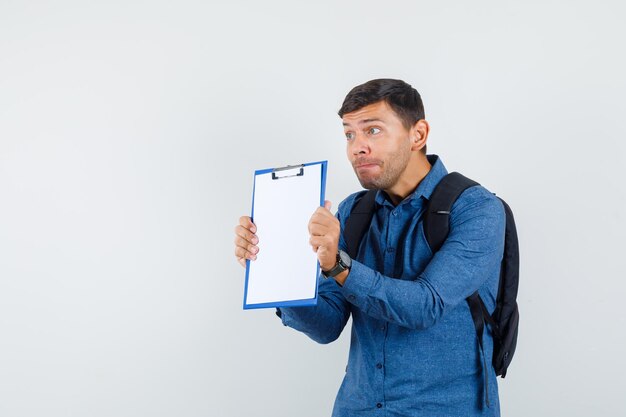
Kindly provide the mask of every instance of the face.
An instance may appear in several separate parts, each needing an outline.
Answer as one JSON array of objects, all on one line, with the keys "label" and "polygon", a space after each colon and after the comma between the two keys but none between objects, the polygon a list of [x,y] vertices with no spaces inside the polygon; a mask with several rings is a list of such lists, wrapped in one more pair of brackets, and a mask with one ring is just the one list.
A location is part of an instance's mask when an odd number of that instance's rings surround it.
[{"label": "face", "polygon": [[347,155],[362,186],[366,189],[391,189],[398,181],[408,166],[411,155],[411,131],[406,128],[395,113],[386,102],[382,101],[364,107],[351,113],[344,114],[343,119],[344,132],[347,142]]}]

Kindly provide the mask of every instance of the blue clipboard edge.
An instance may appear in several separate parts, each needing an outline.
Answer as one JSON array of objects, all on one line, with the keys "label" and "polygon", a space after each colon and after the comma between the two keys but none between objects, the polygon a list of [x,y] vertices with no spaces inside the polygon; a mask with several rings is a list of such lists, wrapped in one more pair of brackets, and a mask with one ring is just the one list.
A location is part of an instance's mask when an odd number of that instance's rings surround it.
[{"label": "blue clipboard edge", "polygon": [[[308,299],[283,301],[281,302],[272,302],[252,304],[247,303],[248,282],[249,278],[250,260],[246,260],[246,268],[244,288],[243,310],[278,307],[312,306],[317,304],[319,280],[317,281],[314,298]],[[320,206],[324,207],[325,197],[328,160],[299,164],[304,167],[314,165],[321,164],[321,181]],[[273,172],[275,168],[270,168],[268,169],[256,170],[254,175],[252,195],[251,219],[254,221],[254,199],[256,183],[256,176]],[[316,271],[316,277],[319,277],[320,273],[320,267],[318,261]]]},{"label": "blue clipboard edge", "polygon": [[244,304],[244,309],[246,310],[268,308],[291,307],[313,306],[317,305],[317,288],[316,291],[316,297],[311,299],[295,300],[276,302],[272,302],[253,304]]}]

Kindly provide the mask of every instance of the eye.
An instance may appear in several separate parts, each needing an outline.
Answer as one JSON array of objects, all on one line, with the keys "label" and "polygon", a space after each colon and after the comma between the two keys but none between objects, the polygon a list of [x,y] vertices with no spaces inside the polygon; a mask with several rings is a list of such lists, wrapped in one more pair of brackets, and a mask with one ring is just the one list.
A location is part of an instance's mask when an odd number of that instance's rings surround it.
[{"label": "eye", "polygon": [[376,134],[380,133],[381,129],[376,127],[372,127],[368,129],[368,134],[372,135],[376,135]]},{"label": "eye", "polygon": [[345,136],[347,140],[351,140],[354,139],[354,135],[355,136],[353,132],[345,132]]}]

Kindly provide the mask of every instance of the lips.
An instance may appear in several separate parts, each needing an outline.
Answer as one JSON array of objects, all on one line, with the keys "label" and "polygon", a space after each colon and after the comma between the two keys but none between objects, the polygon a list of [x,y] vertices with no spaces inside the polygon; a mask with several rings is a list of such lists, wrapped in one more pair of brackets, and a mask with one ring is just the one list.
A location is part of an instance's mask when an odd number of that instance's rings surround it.
[{"label": "lips", "polygon": [[358,160],[354,162],[354,167],[357,169],[363,169],[372,168],[381,165],[380,161],[376,160]]},{"label": "lips", "polygon": [[373,168],[379,166],[376,164],[364,164],[356,166],[356,169],[360,170]]}]

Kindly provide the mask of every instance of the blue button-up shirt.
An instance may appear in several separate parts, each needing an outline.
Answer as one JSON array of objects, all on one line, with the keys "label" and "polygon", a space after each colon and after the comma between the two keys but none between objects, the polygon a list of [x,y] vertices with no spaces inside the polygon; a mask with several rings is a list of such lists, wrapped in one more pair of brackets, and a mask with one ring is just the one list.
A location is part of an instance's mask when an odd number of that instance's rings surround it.
[{"label": "blue button-up shirt", "polygon": [[[352,314],[352,331],[349,358],[345,376],[336,398],[332,417],[373,416],[500,416],[496,378],[491,362],[493,343],[490,331],[486,329],[483,340],[488,374],[483,372],[482,359],[472,318],[465,299],[478,290],[489,311],[494,310],[504,243],[505,214],[501,202],[481,185],[464,191],[452,207],[449,235],[442,248],[433,255],[425,239],[422,219],[427,202],[436,185],[448,173],[440,159],[433,155],[434,162],[429,172],[413,193],[395,206],[381,190],[376,197],[377,209],[343,286],[338,285],[333,279],[319,279],[318,306],[285,308],[279,310],[283,324],[302,332],[319,343],[328,343],[337,339]],[[342,229],[356,199],[364,191],[350,195],[340,204],[337,213]],[[346,250],[345,241],[341,237],[339,247]],[[486,403],[486,386],[488,386],[490,406]]]}]

